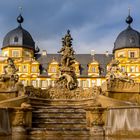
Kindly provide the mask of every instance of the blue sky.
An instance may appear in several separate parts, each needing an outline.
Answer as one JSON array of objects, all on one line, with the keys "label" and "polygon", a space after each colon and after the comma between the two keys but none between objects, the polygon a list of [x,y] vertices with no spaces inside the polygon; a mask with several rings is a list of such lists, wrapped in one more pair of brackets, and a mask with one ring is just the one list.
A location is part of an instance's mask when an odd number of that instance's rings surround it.
[{"label": "blue sky", "polygon": [[18,7],[20,6],[24,7],[22,12],[24,19],[23,27],[30,32],[34,40],[41,50],[45,49],[50,53],[56,53],[61,47],[61,39],[64,35],[66,33],[67,29],[71,29],[71,34],[74,40],[73,43],[74,50],[78,53],[89,53],[93,50],[95,50],[95,53],[103,53],[106,51],[112,52],[114,42],[119,33],[127,27],[125,20],[128,14],[128,7],[131,7],[131,15],[134,20],[132,24],[132,27],[140,32],[140,0],[0,0],[0,43],[2,47],[2,42],[4,37],[6,33],[18,26],[16,19],[19,13]]}]

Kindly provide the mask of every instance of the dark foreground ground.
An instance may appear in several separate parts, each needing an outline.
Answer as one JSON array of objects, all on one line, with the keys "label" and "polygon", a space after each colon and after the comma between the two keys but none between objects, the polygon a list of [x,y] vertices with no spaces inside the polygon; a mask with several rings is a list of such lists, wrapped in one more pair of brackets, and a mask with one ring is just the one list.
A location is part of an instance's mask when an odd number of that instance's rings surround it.
[{"label": "dark foreground ground", "polygon": [[38,136],[40,137],[34,136],[27,136],[27,135],[25,136],[21,135],[23,136],[19,135],[14,135],[16,136],[0,136],[0,140],[140,140],[140,138],[127,138],[113,137],[64,137],[60,136],[56,137],[44,137]]}]

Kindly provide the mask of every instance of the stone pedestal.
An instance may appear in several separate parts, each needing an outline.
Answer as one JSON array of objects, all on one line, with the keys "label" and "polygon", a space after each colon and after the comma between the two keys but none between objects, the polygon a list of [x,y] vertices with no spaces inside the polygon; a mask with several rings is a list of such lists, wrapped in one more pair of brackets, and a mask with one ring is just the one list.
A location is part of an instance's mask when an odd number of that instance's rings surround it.
[{"label": "stone pedestal", "polygon": [[104,130],[102,126],[92,126],[90,129],[90,135],[93,136],[104,136],[105,132],[104,134]]},{"label": "stone pedestal", "polygon": [[104,123],[103,120],[103,116],[104,108],[95,106],[96,107],[90,107],[86,108],[86,112],[87,126],[90,130],[90,135],[93,136],[104,136],[104,131],[103,127]]},{"label": "stone pedestal", "polygon": [[28,128],[30,128],[32,124],[32,111],[31,113],[32,109],[30,108],[25,108],[18,107],[14,108],[9,108],[10,112],[10,120],[12,128],[12,134],[18,134],[25,135]]},{"label": "stone pedestal", "polygon": [[19,135],[23,134],[21,135],[26,135],[26,128],[23,126],[13,126],[12,129],[12,134],[16,135],[14,134],[21,134]]}]

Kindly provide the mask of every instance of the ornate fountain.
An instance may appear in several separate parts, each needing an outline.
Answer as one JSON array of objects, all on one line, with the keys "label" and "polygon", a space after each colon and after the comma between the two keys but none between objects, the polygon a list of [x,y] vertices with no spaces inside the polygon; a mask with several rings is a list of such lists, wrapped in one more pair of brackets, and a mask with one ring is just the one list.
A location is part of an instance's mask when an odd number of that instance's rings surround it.
[{"label": "ornate fountain", "polygon": [[[140,84],[134,82],[132,78],[127,75],[127,73],[123,73],[120,69],[118,60],[114,60],[110,63],[105,83],[103,83],[101,87],[94,86],[93,88],[87,89],[83,89],[79,88],[74,66],[75,62],[74,51],[72,47],[72,39],[69,29],[66,34],[62,40],[62,47],[58,53],[61,53],[61,58],[58,76],[55,83],[54,87],[49,87],[45,90],[31,86],[25,87],[18,81],[19,77],[16,72],[19,70],[14,66],[14,61],[10,58],[7,59],[7,64],[4,68],[4,73],[0,77],[0,111],[5,119],[1,125],[3,130],[0,134],[11,134],[9,133],[18,134],[23,134],[47,136],[54,135],[56,136],[61,135],[72,135],[77,136],[81,135],[92,136],[112,136],[116,135],[121,136],[135,136],[139,137],[140,127],[139,123],[140,121],[139,117],[140,113]],[[121,124],[117,123],[121,120]]]}]

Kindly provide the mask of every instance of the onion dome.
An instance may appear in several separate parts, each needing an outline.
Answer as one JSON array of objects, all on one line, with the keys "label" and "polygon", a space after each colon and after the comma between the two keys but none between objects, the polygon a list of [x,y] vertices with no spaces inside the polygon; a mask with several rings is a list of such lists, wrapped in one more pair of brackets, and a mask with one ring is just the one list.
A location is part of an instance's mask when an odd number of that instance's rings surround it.
[{"label": "onion dome", "polygon": [[128,25],[127,29],[126,29],[119,34],[114,44],[114,47],[113,52],[120,49],[127,48],[140,48],[140,33],[132,28],[131,25],[132,21],[133,23],[133,19],[129,14],[127,18],[126,17],[126,22]]},{"label": "onion dome", "polygon": [[7,33],[5,37],[4,36],[3,45],[2,49],[3,48],[12,46],[10,47],[13,47],[14,45],[14,47],[18,46],[17,47],[21,46],[27,48],[35,50],[35,43],[32,37],[29,32],[24,29],[21,25],[23,23],[24,19],[21,15],[21,14],[17,17],[17,21],[19,24],[20,25],[16,28]]}]

